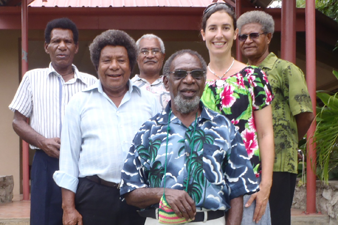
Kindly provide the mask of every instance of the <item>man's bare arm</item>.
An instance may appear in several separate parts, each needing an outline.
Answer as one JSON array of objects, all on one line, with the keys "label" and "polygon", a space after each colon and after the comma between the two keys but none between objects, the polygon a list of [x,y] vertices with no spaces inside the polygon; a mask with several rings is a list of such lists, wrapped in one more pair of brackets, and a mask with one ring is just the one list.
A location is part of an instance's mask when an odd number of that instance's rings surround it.
[{"label": "man's bare arm", "polygon": [[[165,193],[166,199],[171,208],[173,209],[177,216],[181,217],[185,217],[185,219],[189,219],[193,220],[195,216],[196,212],[196,208],[195,203],[193,200],[185,191],[181,190],[170,189],[166,188]],[[151,205],[159,203],[160,200],[163,194],[163,188],[139,188],[125,195],[125,197],[127,204],[135,206],[141,208],[145,208]]]},{"label": "man's bare arm", "polygon": [[311,124],[314,119],[314,114],[311,112],[305,112],[303,113],[298,114],[294,117],[296,118],[298,134],[298,139],[301,140],[304,136],[308,130]]},{"label": "man's bare arm", "polygon": [[24,140],[28,143],[38,147],[39,148],[46,152],[46,154],[50,156],[50,157],[59,158],[60,140],[60,138],[46,138],[41,135],[34,130],[27,122],[27,118],[19,112],[15,110],[12,125],[15,132]]},{"label": "man's bare arm", "polygon": [[240,225],[242,220],[243,210],[243,196],[241,196],[231,200],[230,204],[231,208],[230,209],[227,213],[226,220],[226,225]]},{"label": "man's bare arm", "polygon": [[80,213],[76,210],[75,205],[75,193],[72,192],[72,191],[62,188],[62,199],[63,219],[63,225],[82,225],[82,217]]}]

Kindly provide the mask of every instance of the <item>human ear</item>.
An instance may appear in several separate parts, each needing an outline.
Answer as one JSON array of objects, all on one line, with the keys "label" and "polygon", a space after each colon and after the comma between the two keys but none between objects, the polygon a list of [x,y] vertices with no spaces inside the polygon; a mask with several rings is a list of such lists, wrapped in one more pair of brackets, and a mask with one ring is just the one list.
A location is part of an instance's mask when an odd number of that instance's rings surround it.
[{"label": "human ear", "polygon": [[202,28],[200,32],[201,32],[201,35],[204,42],[205,40],[205,33]]},{"label": "human ear", "polygon": [[168,77],[169,76],[165,75],[163,77],[163,83],[166,90],[169,91],[169,82]]}]

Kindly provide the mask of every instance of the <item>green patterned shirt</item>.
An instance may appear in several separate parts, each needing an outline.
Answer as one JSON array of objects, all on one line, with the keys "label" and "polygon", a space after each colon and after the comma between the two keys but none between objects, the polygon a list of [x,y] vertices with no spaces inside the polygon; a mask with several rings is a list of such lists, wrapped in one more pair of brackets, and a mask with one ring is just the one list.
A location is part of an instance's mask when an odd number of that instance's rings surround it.
[{"label": "green patterned shirt", "polygon": [[298,138],[297,125],[295,115],[306,112],[312,112],[312,106],[305,79],[303,72],[296,66],[292,63],[278,58],[274,53],[270,53],[259,66],[267,75],[275,97],[272,103],[273,117],[274,140],[275,144],[275,151],[274,172],[280,172],[297,173],[298,162],[297,158]]}]

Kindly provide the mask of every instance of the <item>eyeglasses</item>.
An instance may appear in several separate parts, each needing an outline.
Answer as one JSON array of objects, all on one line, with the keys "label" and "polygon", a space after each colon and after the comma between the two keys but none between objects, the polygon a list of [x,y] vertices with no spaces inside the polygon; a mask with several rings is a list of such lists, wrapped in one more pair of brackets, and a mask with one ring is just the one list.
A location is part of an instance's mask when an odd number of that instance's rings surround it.
[{"label": "eyeglasses", "polygon": [[201,69],[196,69],[194,70],[189,71],[185,70],[176,70],[168,73],[174,75],[174,78],[178,80],[183,79],[189,74],[195,79],[198,80],[202,79],[205,75],[206,73],[207,72]]},{"label": "eyeglasses", "polygon": [[204,9],[203,14],[204,15],[216,6],[219,5],[223,5],[227,7],[225,8],[228,8],[232,10],[233,10],[233,7],[227,3],[225,2],[216,2],[214,3],[213,3],[208,6]]},{"label": "eyeglasses", "polygon": [[161,52],[160,49],[156,48],[148,49],[145,48],[141,49],[140,53],[143,55],[148,55],[150,54],[155,55],[160,53]]},{"label": "eyeglasses", "polygon": [[260,35],[265,34],[267,34],[267,32],[260,33],[256,32],[248,34],[246,34],[238,35],[238,37],[239,41],[243,42],[247,40],[247,39],[249,36],[251,40],[253,40],[257,39]]}]

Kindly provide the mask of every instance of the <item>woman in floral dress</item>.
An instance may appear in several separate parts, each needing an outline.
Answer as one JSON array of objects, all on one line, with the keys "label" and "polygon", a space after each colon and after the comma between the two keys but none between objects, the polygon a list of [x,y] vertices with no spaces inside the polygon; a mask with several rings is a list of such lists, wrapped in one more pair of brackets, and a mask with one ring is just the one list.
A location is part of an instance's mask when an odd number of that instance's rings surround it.
[{"label": "woman in floral dress", "polygon": [[231,50],[234,42],[237,36],[236,23],[233,9],[224,2],[218,2],[210,5],[203,11],[201,35],[209,51],[210,62],[208,66],[207,77],[207,82],[202,99],[203,103],[209,108],[226,116],[236,127],[241,134],[249,157],[251,161],[257,178],[260,183],[260,191],[250,196],[244,196],[243,205],[244,207],[242,225],[254,224],[271,225],[270,213],[268,201],[272,182],[272,178],[274,158],[274,150],[271,103],[273,96],[266,74],[257,67],[252,66],[248,66],[234,59],[231,54]]}]

